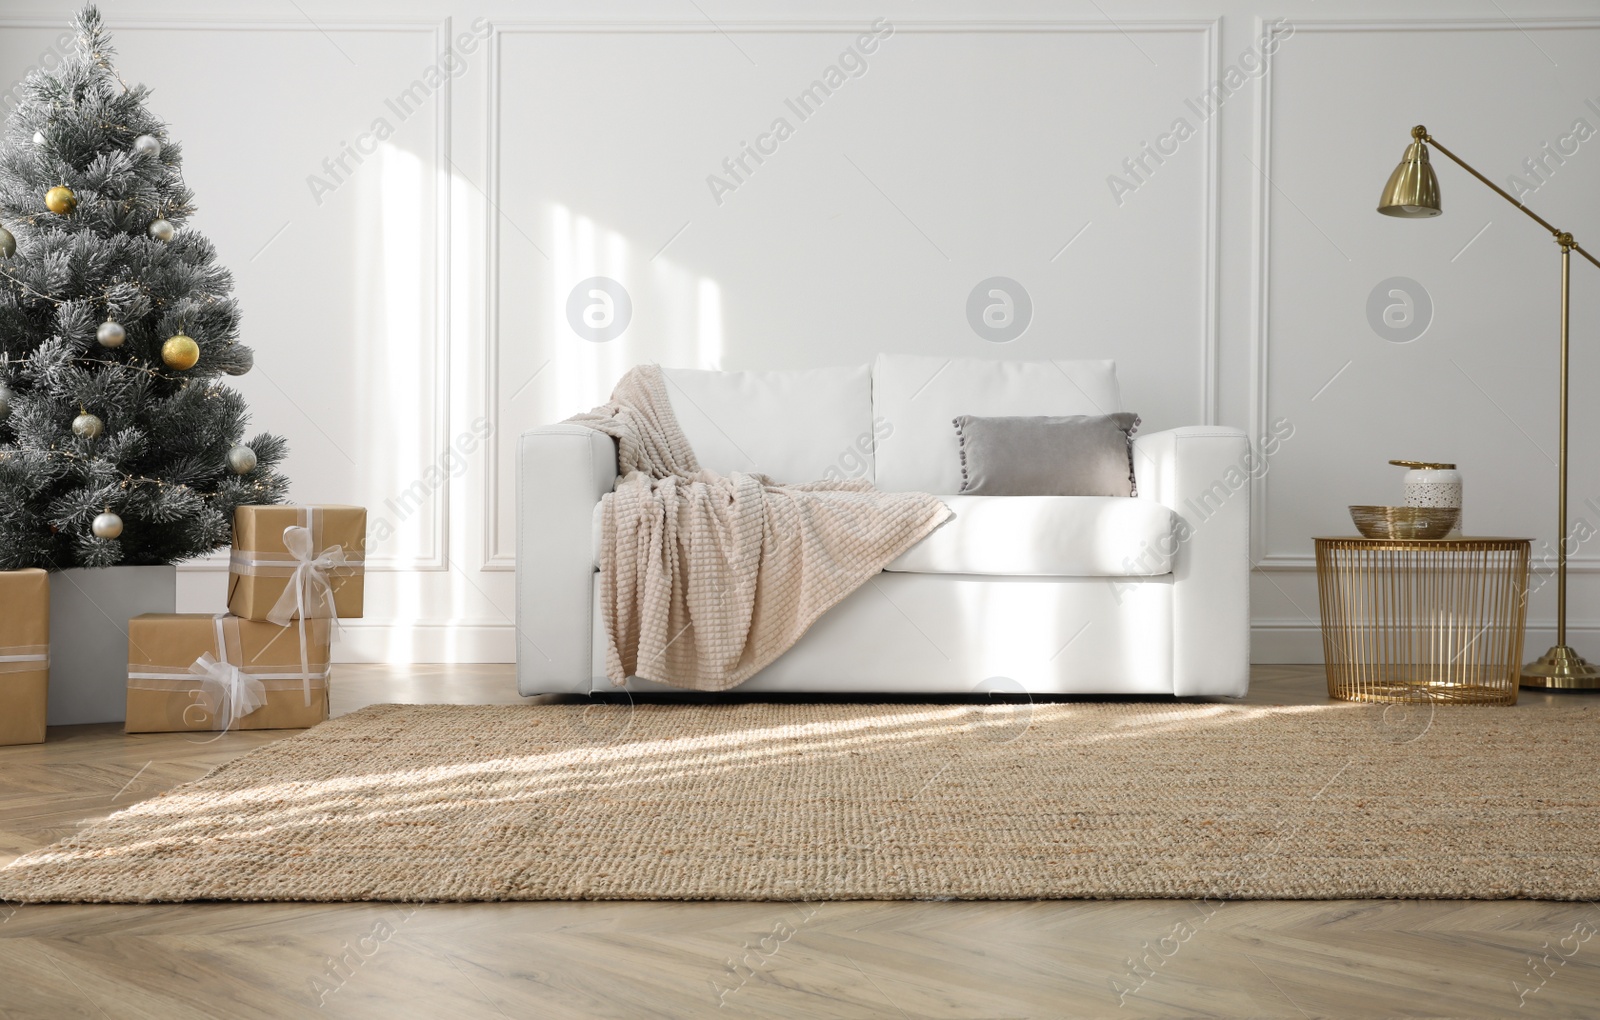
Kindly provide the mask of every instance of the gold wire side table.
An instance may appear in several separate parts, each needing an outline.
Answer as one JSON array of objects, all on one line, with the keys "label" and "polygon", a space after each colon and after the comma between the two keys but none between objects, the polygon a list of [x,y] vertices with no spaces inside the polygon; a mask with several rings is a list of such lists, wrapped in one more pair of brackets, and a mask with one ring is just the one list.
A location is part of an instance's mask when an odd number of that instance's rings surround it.
[{"label": "gold wire side table", "polygon": [[1530,540],[1503,538],[1376,539],[1352,538],[1315,538],[1323,639],[1329,694],[1335,699],[1390,702],[1431,702],[1515,705],[1522,662]]}]

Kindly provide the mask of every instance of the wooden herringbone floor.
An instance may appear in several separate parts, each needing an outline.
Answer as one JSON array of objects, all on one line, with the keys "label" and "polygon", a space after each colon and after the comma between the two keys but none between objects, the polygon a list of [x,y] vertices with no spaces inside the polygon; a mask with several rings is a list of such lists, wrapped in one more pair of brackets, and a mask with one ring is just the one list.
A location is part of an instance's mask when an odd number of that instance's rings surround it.
[{"label": "wooden herringbone floor", "polygon": [[[1067,902],[1019,903],[606,903],[383,905],[211,904],[123,907],[0,905],[0,1015],[7,1018],[374,1017],[393,1018],[691,1017],[1446,1016],[1598,1017],[1600,1009],[1600,905],[1534,902]],[[0,864],[281,736],[274,733],[124,736],[116,725],[55,729],[44,746],[0,748]],[[335,714],[377,701],[518,703],[508,666],[345,667],[336,678]],[[1272,703],[1324,701],[1320,669],[1257,666],[1250,701]],[[1594,703],[1582,696],[1527,695],[1513,711],[1564,712]]]}]

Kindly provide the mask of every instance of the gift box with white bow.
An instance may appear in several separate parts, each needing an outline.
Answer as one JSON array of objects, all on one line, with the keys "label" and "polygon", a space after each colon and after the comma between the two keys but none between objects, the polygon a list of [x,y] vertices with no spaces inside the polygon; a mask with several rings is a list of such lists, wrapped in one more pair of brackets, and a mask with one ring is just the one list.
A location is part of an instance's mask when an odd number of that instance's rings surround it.
[{"label": "gift box with white bow", "polygon": [[39,743],[45,739],[49,672],[49,625],[50,609],[49,576],[42,568],[0,572],[0,745]]},{"label": "gift box with white bow", "polygon": [[285,624],[296,618],[358,618],[363,615],[366,509],[353,506],[296,506],[262,505],[236,508],[228,590],[228,611],[242,619]]},{"label": "gift box with white bow", "polygon": [[225,614],[145,614],[130,620],[126,729],[128,733],[252,729],[308,728],[328,718],[328,686],[330,651],[330,620],[313,618],[299,627],[244,620]]}]

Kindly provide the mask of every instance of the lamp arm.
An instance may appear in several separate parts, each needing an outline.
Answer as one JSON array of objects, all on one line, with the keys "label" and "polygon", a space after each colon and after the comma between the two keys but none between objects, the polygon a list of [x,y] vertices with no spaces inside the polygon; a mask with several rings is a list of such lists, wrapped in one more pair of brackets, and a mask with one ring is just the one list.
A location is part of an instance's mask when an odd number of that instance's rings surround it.
[{"label": "lamp arm", "polygon": [[1512,204],[1551,233],[1562,246],[1577,252],[1599,268],[1600,260],[1585,250],[1573,239],[1571,234],[1556,228],[1452,152],[1424,130],[1418,129],[1423,131],[1417,138],[1432,145],[1478,180]]}]

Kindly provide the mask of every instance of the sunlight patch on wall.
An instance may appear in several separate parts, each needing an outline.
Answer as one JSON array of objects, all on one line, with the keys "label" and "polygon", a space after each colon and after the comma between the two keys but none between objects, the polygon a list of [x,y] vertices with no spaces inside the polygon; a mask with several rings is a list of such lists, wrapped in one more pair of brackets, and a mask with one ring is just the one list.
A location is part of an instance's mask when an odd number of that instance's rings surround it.
[{"label": "sunlight patch on wall", "polygon": [[[418,226],[432,199],[422,161],[414,154],[385,141],[350,186],[357,188],[357,316],[354,327],[361,341],[347,344],[338,338],[324,338],[319,347],[338,347],[356,352],[349,382],[366,402],[354,423],[365,435],[349,452],[362,462],[349,470],[359,481],[350,497],[369,506],[369,520],[382,516],[393,528],[386,538],[376,531],[369,534],[368,558],[415,559],[428,553],[434,490],[420,474],[436,455],[424,445],[430,422],[431,353],[427,337],[432,316],[431,256],[424,252],[428,232]],[[406,641],[406,623],[422,616],[420,584],[411,576],[395,589],[393,640]],[[401,662],[409,648],[390,649]],[[328,450],[329,458],[343,462],[343,456]]]},{"label": "sunlight patch on wall", "polygon": [[[668,367],[719,368],[724,348],[722,296],[720,285],[657,252],[653,254],[628,236],[556,201],[548,205],[551,266],[545,292],[544,329],[550,345],[528,370],[532,371],[548,356],[552,383],[541,391],[547,398],[533,405],[541,416],[532,421],[518,417],[518,426],[556,420],[604,401],[623,372],[635,365],[654,361]],[[574,325],[574,316],[590,325],[612,321],[606,316],[624,314],[612,298],[588,282],[600,277],[619,284],[627,299],[627,326],[611,340],[587,339]],[[583,320],[586,309],[593,317]]]},{"label": "sunlight patch on wall", "polygon": [[698,319],[698,362],[697,367],[711,369],[721,368],[724,347],[721,290],[716,281],[708,278],[700,278],[698,285],[697,303]]}]

